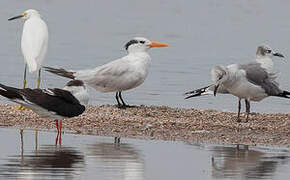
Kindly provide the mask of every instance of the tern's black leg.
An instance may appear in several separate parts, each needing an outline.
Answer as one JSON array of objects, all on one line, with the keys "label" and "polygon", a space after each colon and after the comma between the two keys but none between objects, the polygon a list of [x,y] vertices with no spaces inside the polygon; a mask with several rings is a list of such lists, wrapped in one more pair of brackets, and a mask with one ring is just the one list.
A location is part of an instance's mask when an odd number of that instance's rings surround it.
[{"label": "tern's black leg", "polygon": [[128,106],[124,101],[121,94],[121,90],[119,93],[119,98],[121,99],[123,106],[124,107],[128,107]]},{"label": "tern's black leg", "polygon": [[237,122],[241,122],[240,117],[241,103],[241,99],[239,97],[238,106],[238,113]]},{"label": "tern's black leg", "polygon": [[245,99],[246,109],[246,114],[247,112],[246,118],[246,122],[248,122],[248,118],[250,113],[250,101],[246,100]]},{"label": "tern's black leg", "polygon": [[118,92],[116,92],[115,98],[116,98],[118,105],[118,107],[121,107],[122,106],[119,100]]}]

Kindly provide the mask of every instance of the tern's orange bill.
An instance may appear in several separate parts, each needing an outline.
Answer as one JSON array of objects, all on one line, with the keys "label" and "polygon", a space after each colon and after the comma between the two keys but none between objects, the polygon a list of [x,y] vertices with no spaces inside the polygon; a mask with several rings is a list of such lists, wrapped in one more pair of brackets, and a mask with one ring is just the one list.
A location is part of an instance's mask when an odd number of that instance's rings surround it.
[{"label": "tern's orange bill", "polygon": [[169,45],[165,43],[155,42],[153,42],[150,44],[149,45],[150,48],[155,47],[168,47]]}]

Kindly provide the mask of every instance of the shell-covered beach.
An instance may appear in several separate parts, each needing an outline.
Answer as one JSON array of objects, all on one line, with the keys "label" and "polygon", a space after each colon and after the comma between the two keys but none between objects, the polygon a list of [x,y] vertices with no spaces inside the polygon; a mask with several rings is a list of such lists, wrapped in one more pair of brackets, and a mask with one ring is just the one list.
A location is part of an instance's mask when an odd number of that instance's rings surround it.
[{"label": "shell-covered beach", "polygon": [[[63,125],[65,132],[90,135],[120,137],[127,137],[141,139],[153,139],[174,141],[197,142],[231,144],[264,145],[290,147],[290,114],[272,114],[252,113],[247,123],[243,122],[246,114],[242,114],[242,123],[236,123],[236,113],[222,112],[211,110],[181,109],[177,108],[172,108],[164,106],[138,106],[124,109],[120,109],[115,106],[109,105],[104,105],[100,106],[89,106],[83,114],[75,118],[67,119],[63,121]],[[26,111],[13,110],[17,106],[11,105],[6,105],[2,104],[0,109],[0,126],[7,127],[56,131],[55,122],[49,119],[39,118],[38,114],[25,110]]]}]

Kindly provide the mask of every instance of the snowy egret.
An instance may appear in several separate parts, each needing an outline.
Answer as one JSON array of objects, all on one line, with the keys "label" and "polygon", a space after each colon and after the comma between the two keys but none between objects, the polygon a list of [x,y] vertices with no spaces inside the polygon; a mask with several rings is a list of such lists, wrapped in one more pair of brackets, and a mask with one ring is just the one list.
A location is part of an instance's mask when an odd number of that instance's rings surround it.
[{"label": "snowy egret", "polygon": [[29,71],[30,73],[34,73],[38,71],[37,88],[39,88],[40,84],[40,80],[41,66],[45,57],[47,51],[48,43],[48,29],[46,23],[42,20],[40,15],[38,11],[31,9],[25,11],[22,15],[16,16],[9,19],[8,20],[10,21],[15,19],[22,18],[26,20],[23,27],[23,30],[21,42],[21,48],[25,63],[24,75],[23,84],[23,88],[27,87],[26,86],[26,71],[28,65]]},{"label": "snowy egret", "polygon": [[82,114],[85,110],[89,100],[89,96],[86,88],[83,82],[79,80],[70,80],[63,89],[53,88],[55,89],[32,89],[28,88],[20,89],[7,86],[0,84],[0,95],[4,96],[10,100],[28,108],[32,110],[39,115],[44,118],[48,118],[56,120],[57,133],[58,131],[56,142],[59,136],[59,144],[61,144],[61,139],[62,119],[74,117]]},{"label": "snowy egret", "polygon": [[[122,97],[121,92],[127,90],[132,89],[142,84],[147,77],[151,60],[147,50],[153,47],[168,47],[168,44],[156,42],[152,42],[144,38],[138,37],[131,40],[125,44],[125,48],[129,54],[121,58],[100,66],[96,67],[92,69],[78,70],[69,70],[59,69],[48,67],[44,67],[46,71],[65,77],[73,79],[77,79],[82,80],[89,85],[99,91],[104,92],[116,92],[115,98],[116,98],[119,108],[124,108],[128,106],[124,101]],[[122,104],[120,103],[119,99],[121,100]]]},{"label": "snowy egret", "polygon": [[282,54],[275,52],[268,46],[263,45],[258,47],[255,61],[247,64],[233,64],[226,66],[216,66],[211,70],[212,78],[214,84],[197,90],[186,93],[186,95],[190,95],[186,99],[193,97],[212,94],[216,96],[216,93],[231,94],[239,98],[238,105],[238,114],[237,121],[240,122],[241,99],[245,99],[246,111],[247,115],[246,118],[246,122],[248,121],[248,117],[250,112],[250,101],[260,101],[265,98],[270,96],[274,96],[286,98],[290,98],[290,92],[279,89],[279,84],[275,80],[277,76],[273,71],[273,62],[271,57],[275,56],[280,57],[284,57]]}]

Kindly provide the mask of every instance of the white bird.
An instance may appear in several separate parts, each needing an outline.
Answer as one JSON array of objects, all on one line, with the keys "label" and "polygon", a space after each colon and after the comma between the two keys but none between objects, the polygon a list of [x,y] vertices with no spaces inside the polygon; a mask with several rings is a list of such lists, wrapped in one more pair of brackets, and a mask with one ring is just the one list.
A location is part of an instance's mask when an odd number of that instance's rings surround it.
[{"label": "white bird", "polygon": [[[118,107],[123,108],[127,107],[127,105],[124,101],[122,97],[121,92],[127,90],[132,89],[142,84],[146,78],[148,74],[151,59],[147,51],[148,50],[153,47],[168,47],[168,44],[156,42],[152,42],[147,39],[139,37],[136,37],[125,44],[125,48],[129,54],[121,58],[100,66],[96,67],[92,69],[78,70],[71,70],[59,69],[48,67],[44,67],[46,71],[65,77],[73,79],[78,79],[83,81],[98,91],[105,92],[116,92],[115,96],[118,104]],[[120,103],[119,99],[121,100],[122,104]]]},{"label": "white bird", "polygon": [[25,65],[23,85],[23,88],[27,87],[26,86],[26,71],[28,65],[29,71],[30,73],[34,73],[38,71],[37,88],[39,88],[40,84],[40,80],[41,66],[45,57],[47,51],[48,43],[48,29],[46,24],[42,19],[38,11],[32,9],[28,9],[30,10],[27,10],[21,15],[10,18],[9,21],[20,18],[22,18],[26,20],[23,27],[23,30],[21,42],[21,47],[22,53],[24,57]]},{"label": "white bird", "polygon": [[189,95],[186,99],[193,97],[212,94],[216,96],[216,93],[231,94],[239,98],[238,105],[238,116],[237,121],[240,122],[241,99],[245,99],[247,116],[245,121],[248,121],[248,117],[250,112],[250,101],[260,101],[265,98],[269,96],[275,96],[287,98],[290,98],[290,92],[279,89],[278,84],[275,80],[277,75],[273,71],[273,62],[271,58],[272,56],[284,57],[282,54],[274,52],[270,47],[264,45],[258,47],[255,61],[247,64],[231,64],[226,67],[222,66],[216,66],[211,70],[213,84],[184,94]]},{"label": "white bird", "polygon": [[[56,123],[58,135],[61,134],[62,123],[62,119],[74,117],[82,114],[85,110],[88,103],[89,97],[87,90],[83,82],[79,80],[70,80],[63,89],[53,88],[55,89],[32,89],[28,88],[20,89],[7,86],[0,84],[0,95],[5,97],[12,101],[28,108],[32,110],[36,113],[41,117],[56,120]],[[61,142],[61,135],[60,140]]]}]

